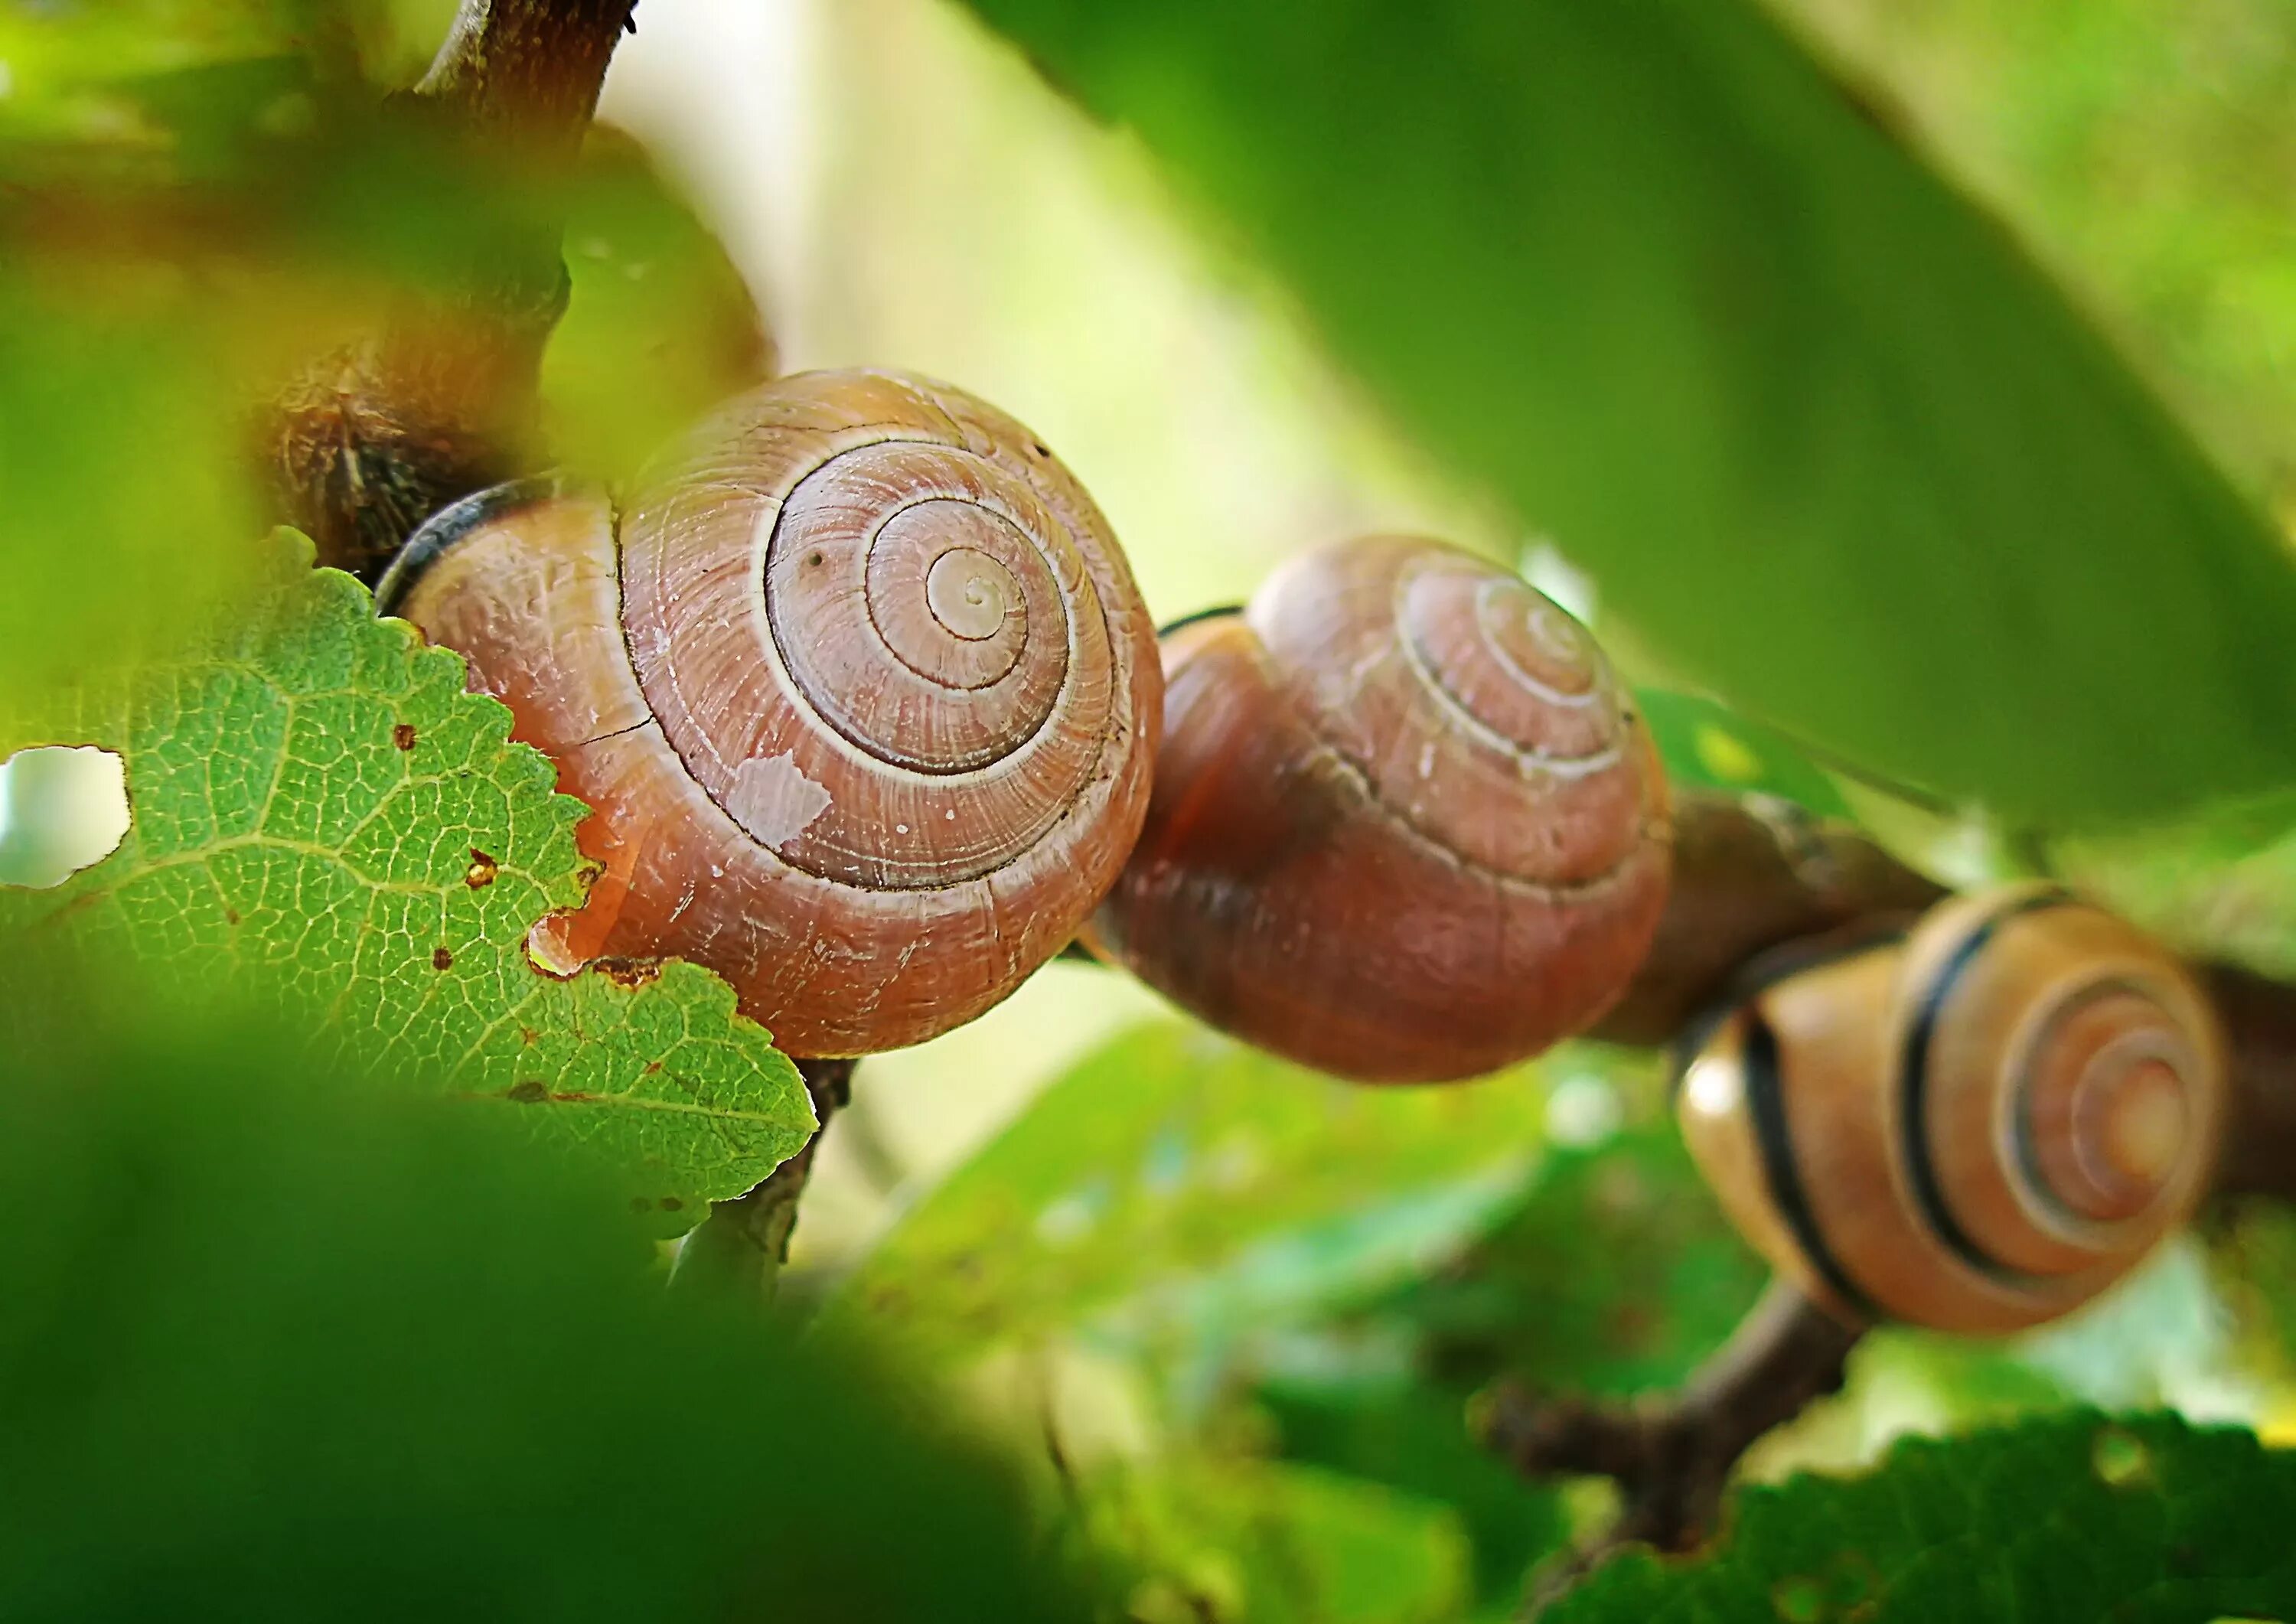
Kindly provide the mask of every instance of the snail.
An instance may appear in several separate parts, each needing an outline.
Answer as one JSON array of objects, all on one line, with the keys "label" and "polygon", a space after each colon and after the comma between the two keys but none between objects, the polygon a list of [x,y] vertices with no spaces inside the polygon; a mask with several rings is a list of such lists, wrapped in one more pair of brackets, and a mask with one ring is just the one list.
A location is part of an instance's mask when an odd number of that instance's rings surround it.
[{"label": "snail", "polygon": [[1853,1323],[1891,1318],[1957,1333],[2003,1333],[2050,1320],[2103,1292],[2189,1215],[2207,1184],[2226,1103],[2225,1043],[2211,1005],[2178,961],[2131,925],[2055,888],[2021,885],[1949,900],[1924,913],[1906,933],[1836,945],[1833,951],[1773,966],[1765,984],[1718,1018],[1678,1077],[1677,1113],[1693,1157],[1740,1232],[1816,1302]]},{"label": "snail", "polygon": [[1585,628],[1512,573],[1437,540],[1374,536],[1294,559],[1268,579],[1246,608],[1192,618],[1165,634],[1165,734],[1142,840],[1089,928],[1085,942],[1212,1025],[1305,1065],[1362,1081],[1437,1081],[1480,1074],[1522,1058],[1584,1027],[1619,995],[1652,939],[1664,901],[1669,852],[1667,791],[1649,734]]},{"label": "snail", "polygon": [[509,705],[514,734],[553,758],[563,788],[591,806],[576,840],[601,872],[579,909],[543,921],[529,941],[537,964],[564,974],[593,960],[688,958],[719,972],[788,1054],[842,1056],[914,1044],[982,1013],[1068,942],[1114,877],[1145,815],[1161,687],[1152,627],[1110,529],[1081,486],[1025,428],[956,389],[894,373],[855,371],[790,376],[735,398],[646,466],[624,502],[545,480],[482,492],[442,512],[412,537],[378,587],[379,604],[468,659],[472,685]]}]

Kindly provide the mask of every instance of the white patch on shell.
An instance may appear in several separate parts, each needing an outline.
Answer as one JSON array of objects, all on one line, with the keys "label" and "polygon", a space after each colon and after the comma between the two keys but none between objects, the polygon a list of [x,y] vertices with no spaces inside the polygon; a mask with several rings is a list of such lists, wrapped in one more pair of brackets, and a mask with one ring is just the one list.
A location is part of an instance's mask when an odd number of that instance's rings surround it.
[{"label": "white patch on shell", "polygon": [[798,768],[790,752],[771,757],[744,760],[735,771],[726,810],[752,837],[771,849],[798,836],[832,803],[829,791]]}]

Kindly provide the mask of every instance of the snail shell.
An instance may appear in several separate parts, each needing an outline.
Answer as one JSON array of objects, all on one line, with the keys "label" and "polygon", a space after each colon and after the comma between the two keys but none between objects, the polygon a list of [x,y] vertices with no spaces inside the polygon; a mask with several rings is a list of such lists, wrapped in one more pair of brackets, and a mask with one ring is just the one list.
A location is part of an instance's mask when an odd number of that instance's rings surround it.
[{"label": "snail shell", "polygon": [[2176,958],[2123,921],[2050,888],[2027,886],[1954,899],[1929,912],[1905,939],[1871,943],[1786,973],[1722,1018],[1683,1073],[1677,1111],[1693,1155],[1742,1233],[1809,1294],[1847,1318],[1894,1318],[1961,1333],[2008,1332],[2059,1316],[2110,1286],[2189,1214],[2204,1189],[2225,1108],[2224,1042],[2212,1008]]},{"label": "snail shell", "polygon": [[1302,1063],[1363,1080],[1439,1080],[1480,1074],[1520,1059],[1587,1025],[1619,994],[1651,940],[1664,899],[1669,848],[1666,792],[1652,741],[1585,628],[1517,578],[1463,550],[1422,538],[1376,536],[1308,554],[1271,577],[1246,610],[1184,622],[1165,636],[1165,734],[1143,839],[1091,928],[1091,944],[1210,1023]]},{"label": "snail shell", "polygon": [[898,374],[852,371],[791,376],[736,398],[646,468],[619,515],[601,495],[535,485],[482,494],[443,513],[411,542],[381,588],[383,604],[470,660],[472,684],[511,707],[517,735],[554,759],[563,788],[593,808],[576,838],[603,870],[580,910],[544,922],[531,943],[537,961],[564,972],[594,959],[685,957],[718,971],[790,1054],[837,1056],[912,1045],[981,1013],[1068,941],[1115,875],[1144,815],[1161,688],[1152,626],[1107,525],[1077,480],[1022,426],[955,389]]}]

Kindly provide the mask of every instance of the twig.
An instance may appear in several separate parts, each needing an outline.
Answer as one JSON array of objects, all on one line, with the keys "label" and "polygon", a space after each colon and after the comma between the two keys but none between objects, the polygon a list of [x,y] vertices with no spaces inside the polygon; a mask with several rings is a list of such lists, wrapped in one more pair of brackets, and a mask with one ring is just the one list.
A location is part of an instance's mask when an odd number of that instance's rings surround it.
[{"label": "twig", "polygon": [[633,31],[636,0],[463,0],[447,40],[414,94],[459,113],[475,132],[515,141],[529,152],[570,162],[592,116],[609,62],[622,34]]},{"label": "twig", "polygon": [[1487,1444],[1528,1474],[1600,1474],[1619,1482],[1625,1500],[1617,1522],[1595,1546],[1578,1553],[1566,1570],[1546,1574],[1542,1588],[1559,1590],[1621,1545],[1642,1542],[1669,1552],[1688,1549],[1712,1527],[1725,1487],[1738,1459],[1755,1440],[1819,1397],[1838,1390],[1859,1331],[1836,1321],[1783,1281],[1775,1283],[1726,1343],[1675,1395],[1622,1405],[1566,1398],[1538,1398],[1512,1384],[1494,1390],[1480,1405],[1476,1427]]},{"label": "twig", "polygon": [[1726,991],[1741,967],[1768,948],[1866,922],[1912,916],[1946,896],[1947,889],[1904,865],[1861,833],[1845,824],[1820,822],[1793,804],[1763,796],[1737,797],[1691,791],[1677,803],[1673,879],[1655,942],[1628,990],[1589,1036],[1638,1046],[1664,1046]]},{"label": "twig", "polygon": [[[566,279],[559,251],[562,221],[545,209],[512,226],[472,233],[471,259],[441,286],[403,297],[364,337],[311,363],[283,388],[264,425],[263,458],[287,518],[315,537],[320,559],[372,580],[409,531],[439,507],[469,492],[525,472],[542,351],[566,304]],[[464,0],[447,41],[420,86],[385,108],[495,173],[515,176],[522,198],[545,197],[573,165],[614,47],[631,19],[636,0]]]},{"label": "twig", "polygon": [[798,1066],[813,1102],[819,1129],[807,1144],[754,1189],[734,1200],[714,1203],[708,1218],[687,1236],[680,1250],[668,1283],[673,1290],[758,1300],[770,1300],[788,1255],[802,1194],[823,1136],[834,1115],[849,1103],[855,1060],[799,1060]]},{"label": "twig", "polygon": [[2202,967],[2203,978],[2225,1024],[2228,1040],[2229,1118],[2211,1190],[2216,1198],[2258,1193],[2296,1203],[2296,988],[2220,963]]}]

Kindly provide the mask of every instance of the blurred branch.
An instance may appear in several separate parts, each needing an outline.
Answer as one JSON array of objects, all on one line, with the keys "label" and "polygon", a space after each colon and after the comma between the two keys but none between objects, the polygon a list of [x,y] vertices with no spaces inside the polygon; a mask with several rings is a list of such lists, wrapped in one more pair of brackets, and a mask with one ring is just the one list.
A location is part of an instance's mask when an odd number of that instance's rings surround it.
[{"label": "blurred branch", "polygon": [[529,152],[554,153],[558,163],[571,163],[588,126],[612,52],[625,31],[634,32],[635,0],[463,0],[445,44],[414,94],[456,113],[477,133],[513,141]]},{"label": "blurred branch", "polygon": [[1822,1311],[1784,1282],[1775,1282],[1732,1337],[1675,1395],[1616,1405],[1569,1398],[1541,1398],[1511,1384],[1494,1390],[1481,1404],[1475,1427],[1486,1443],[1528,1475],[1595,1474],[1617,1480],[1624,1501],[1618,1521],[1599,1543],[1542,1581],[1543,1602],[1625,1543],[1643,1542],[1669,1552],[1688,1549],[1712,1527],[1725,1487],[1740,1456],[1764,1433],[1841,1385],[1847,1357],[1861,1333]]},{"label": "blurred branch", "polygon": [[1864,923],[1910,917],[1947,896],[1946,889],[1904,865],[1861,833],[1845,824],[1819,822],[1796,805],[1772,798],[1687,791],[1677,805],[1673,882],[1653,947],[1627,992],[1587,1036],[1644,1047],[1669,1044],[1693,1018],[1725,996],[1740,968],[1768,948]]},{"label": "blurred branch", "polygon": [[[266,424],[262,455],[288,518],[316,537],[320,560],[372,580],[407,533],[447,501],[524,472],[543,349],[565,305],[566,282],[558,246],[563,221],[547,209],[519,229],[473,234],[480,246],[451,283],[377,312],[371,332],[313,363],[282,390]],[[421,85],[384,109],[485,169],[513,176],[523,195],[545,196],[570,173],[617,40],[630,24],[636,0],[464,0],[447,38]]]},{"label": "blurred branch", "polygon": [[855,1059],[797,1061],[820,1126],[811,1139],[756,1188],[732,1201],[714,1203],[708,1218],[688,1235],[680,1249],[670,1278],[671,1289],[763,1300],[770,1299],[787,1258],[798,1216],[799,1203],[824,1133],[835,1114],[849,1103]]},{"label": "blurred branch", "polygon": [[2296,1202],[2296,988],[2225,964],[2202,966],[2202,974],[2225,1023],[2229,1046],[2230,1107],[2213,1189],[2215,1195],[2262,1194]]}]

